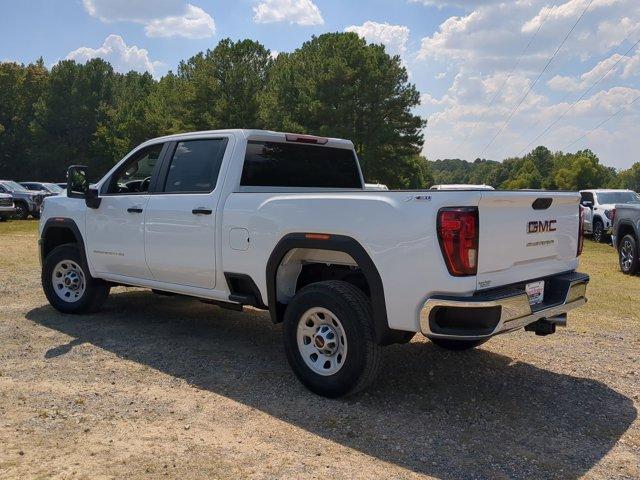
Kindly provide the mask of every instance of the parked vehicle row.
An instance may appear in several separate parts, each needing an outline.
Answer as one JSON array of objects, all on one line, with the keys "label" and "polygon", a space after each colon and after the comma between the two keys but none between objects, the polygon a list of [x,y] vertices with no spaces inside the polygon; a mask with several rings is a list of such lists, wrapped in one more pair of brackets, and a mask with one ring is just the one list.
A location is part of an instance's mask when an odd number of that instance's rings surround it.
[{"label": "parked vehicle row", "polygon": [[64,190],[56,184],[47,182],[17,182],[10,180],[0,180],[0,214],[0,219],[5,220],[9,218],[26,219],[30,216],[35,219],[40,218],[40,208],[45,197],[59,195]]}]

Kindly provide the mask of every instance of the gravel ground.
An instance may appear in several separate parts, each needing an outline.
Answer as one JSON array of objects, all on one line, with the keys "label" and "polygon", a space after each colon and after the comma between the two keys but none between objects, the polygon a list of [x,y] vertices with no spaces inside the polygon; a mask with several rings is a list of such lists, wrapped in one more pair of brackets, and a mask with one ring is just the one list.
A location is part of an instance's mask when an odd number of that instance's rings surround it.
[{"label": "gravel ground", "polygon": [[39,269],[33,228],[21,232],[0,228],[0,478],[261,478],[524,478],[640,478],[640,360],[640,315],[637,310],[640,278],[623,277],[615,268],[615,253],[608,247],[589,244],[581,269],[592,274],[591,303],[570,317],[570,326],[547,338],[523,332],[501,336],[470,352],[444,352],[417,335],[409,345],[387,347],[378,382],[362,396],[347,400],[327,400],[311,394],[294,379],[282,351],[280,326],[273,326],[265,313],[257,311],[231,312],[186,298],[157,296],[145,290],[116,288],[101,313],[79,317],[61,315],[48,306],[39,286]]}]

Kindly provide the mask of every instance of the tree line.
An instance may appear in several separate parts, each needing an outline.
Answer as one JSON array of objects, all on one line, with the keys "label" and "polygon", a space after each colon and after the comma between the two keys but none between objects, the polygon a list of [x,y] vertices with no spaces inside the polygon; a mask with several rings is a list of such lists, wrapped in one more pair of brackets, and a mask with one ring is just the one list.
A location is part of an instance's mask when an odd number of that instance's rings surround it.
[{"label": "tree line", "polygon": [[414,113],[421,97],[398,56],[389,56],[382,45],[369,44],[354,33],[331,33],[313,37],[292,52],[276,55],[254,40],[222,40],[213,48],[181,62],[176,70],[156,80],[148,73],[118,73],[104,60],[94,59],[82,64],[66,59],[48,69],[42,60],[26,65],[9,62],[0,63],[0,179],[62,181],[70,164],[88,164],[95,179],[100,178],[109,168],[135,146],[149,138],[186,131],[231,128],[257,128],[347,138],[354,142],[367,181],[385,183],[391,188],[423,188],[435,183],[485,183],[504,188],[572,188],[615,186],[640,187],[640,163],[622,173],[601,165],[593,152],[553,153],[541,146],[524,157],[498,162],[480,159],[471,163],[460,160],[429,161],[421,156],[426,120]]}]

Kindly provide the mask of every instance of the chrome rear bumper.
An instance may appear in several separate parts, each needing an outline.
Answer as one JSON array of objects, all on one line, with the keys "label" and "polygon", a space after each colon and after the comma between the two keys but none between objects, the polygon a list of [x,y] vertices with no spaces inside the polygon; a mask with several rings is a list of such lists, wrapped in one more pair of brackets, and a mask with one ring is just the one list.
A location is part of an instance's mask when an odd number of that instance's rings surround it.
[{"label": "chrome rear bumper", "polygon": [[[524,283],[485,292],[479,292],[467,297],[433,296],[424,303],[420,313],[420,330],[425,336],[432,337],[458,339],[480,339],[521,328],[538,320],[558,317],[586,303],[586,288],[589,278],[586,274],[574,272],[541,279],[545,281],[545,302],[532,306],[524,289]],[[438,322],[438,317],[449,312],[453,312],[449,317],[455,316],[458,327],[451,328],[451,320],[449,326],[444,328]]]}]

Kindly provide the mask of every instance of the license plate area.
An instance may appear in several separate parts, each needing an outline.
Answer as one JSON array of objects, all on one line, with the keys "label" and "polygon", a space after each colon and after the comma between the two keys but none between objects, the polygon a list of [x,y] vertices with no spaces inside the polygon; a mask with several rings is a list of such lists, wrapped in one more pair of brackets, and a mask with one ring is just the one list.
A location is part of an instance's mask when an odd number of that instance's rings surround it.
[{"label": "license plate area", "polygon": [[541,279],[540,281],[532,282],[526,284],[525,289],[529,302],[531,306],[539,304],[544,301],[544,293],[545,281]]}]

